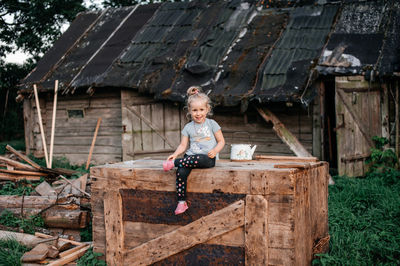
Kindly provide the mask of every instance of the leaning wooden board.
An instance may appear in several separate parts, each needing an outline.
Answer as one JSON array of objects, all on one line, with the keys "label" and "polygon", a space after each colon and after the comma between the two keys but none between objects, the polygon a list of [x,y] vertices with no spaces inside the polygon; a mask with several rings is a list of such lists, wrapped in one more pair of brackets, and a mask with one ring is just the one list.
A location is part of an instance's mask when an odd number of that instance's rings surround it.
[{"label": "leaning wooden board", "polygon": [[[328,164],[324,162],[298,162],[294,156],[292,162],[297,168],[276,168],[280,161],[263,160],[240,162],[218,161],[215,168],[193,170],[188,179],[188,200],[191,206],[186,213],[177,217],[173,213],[176,204],[175,191],[175,171],[163,172],[161,160],[139,160],[95,167],[91,168],[92,189],[93,234],[94,250],[105,254],[108,265],[124,265],[175,264],[184,265],[196,263],[203,265],[215,264],[254,265],[280,264],[287,265],[309,265],[313,256],[313,248],[318,242],[328,236],[328,208],[327,204],[328,190]],[[290,166],[286,158],[284,164]],[[328,244],[321,250],[327,250]],[[305,167],[297,167],[303,163]]]}]

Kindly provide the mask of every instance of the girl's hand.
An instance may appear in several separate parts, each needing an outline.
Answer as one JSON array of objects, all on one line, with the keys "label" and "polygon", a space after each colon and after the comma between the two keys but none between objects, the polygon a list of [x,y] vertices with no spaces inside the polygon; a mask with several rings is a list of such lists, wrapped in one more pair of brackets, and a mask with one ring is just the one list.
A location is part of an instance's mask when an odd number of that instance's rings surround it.
[{"label": "girl's hand", "polygon": [[175,160],[177,156],[173,154],[171,155],[166,159],[169,160]]},{"label": "girl's hand", "polygon": [[210,150],[208,153],[208,157],[210,158],[214,158],[216,155],[216,151],[215,153],[214,149]]}]

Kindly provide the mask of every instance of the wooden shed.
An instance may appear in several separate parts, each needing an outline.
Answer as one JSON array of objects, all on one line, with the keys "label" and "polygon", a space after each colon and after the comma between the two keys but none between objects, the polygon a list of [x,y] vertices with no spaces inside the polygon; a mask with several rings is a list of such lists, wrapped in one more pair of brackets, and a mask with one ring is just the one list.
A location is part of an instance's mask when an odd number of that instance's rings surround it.
[{"label": "wooden shed", "polygon": [[111,265],[246,265],[310,265],[313,254],[325,252],[329,246],[328,223],[328,164],[311,159],[279,156],[243,162],[218,161],[215,168],[193,170],[188,179],[188,201],[191,207],[183,215],[177,216],[173,214],[176,203],[174,171],[163,172],[161,160],[138,160],[95,167],[91,168],[92,186],[93,234],[94,251],[105,254],[107,263]]},{"label": "wooden shed", "polygon": [[176,147],[180,139],[180,130],[187,121],[183,110],[186,89],[193,85],[200,85],[215,104],[214,119],[220,123],[228,144],[222,152],[222,158],[229,158],[229,144],[248,142],[257,145],[256,154],[314,156],[329,162],[332,168],[339,168],[339,173],[355,176],[364,174],[367,169],[364,163],[372,146],[371,138],[375,135],[391,138],[391,147],[399,147],[398,83],[400,70],[399,45],[400,8],[398,1],[390,0],[368,1],[314,1],[278,1],[192,1],[132,6],[79,14],[69,28],[43,57],[36,67],[21,83],[19,94],[24,103],[26,151],[39,157],[44,155],[32,89],[33,83],[38,86],[42,113],[46,135],[49,140],[55,80],[60,82],[56,121],[54,154],[58,157],[66,157],[76,165],[86,161],[98,117],[102,119],[91,163],[98,164],[144,158],[163,158]]}]

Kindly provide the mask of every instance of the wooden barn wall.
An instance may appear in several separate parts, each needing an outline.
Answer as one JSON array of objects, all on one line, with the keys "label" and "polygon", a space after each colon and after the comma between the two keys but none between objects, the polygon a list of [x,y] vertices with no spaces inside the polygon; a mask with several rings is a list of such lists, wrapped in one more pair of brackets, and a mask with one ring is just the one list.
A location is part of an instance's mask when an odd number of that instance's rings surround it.
[{"label": "wooden barn wall", "polygon": [[[230,158],[230,152],[231,144],[248,143],[257,145],[255,153],[260,155],[264,154],[269,155],[295,155],[290,149],[277,135],[273,129],[272,123],[267,123],[257,112],[254,108],[250,107],[245,114],[241,114],[238,108],[217,108],[213,117],[220,125],[222,128],[226,142],[226,145],[219,156],[222,158]],[[268,107],[280,120],[298,139],[309,152],[313,153],[313,121],[312,108],[308,109],[304,109],[299,106],[288,107],[279,105]]]},{"label": "wooden barn wall", "polygon": [[[124,129],[122,139],[123,145],[123,161],[142,158],[151,158],[156,159],[165,158],[174,151],[180,142],[181,130],[188,121],[182,105],[156,102],[150,98],[141,96],[136,92],[122,89],[121,93],[122,105],[122,125]],[[231,143],[249,143],[257,145],[256,154],[281,155],[294,155],[287,145],[282,142],[272,128],[272,124],[264,121],[254,108],[250,107],[245,114],[241,114],[238,107],[232,108],[215,108],[213,118],[220,124],[227,144],[221,153],[219,158],[230,158]],[[312,108],[306,109],[296,105],[288,107],[281,104],[270,107],[285,126],[294,134],[311,154],[313,151],[313,117]],[[159,134],[167,138],[169,142],[173,144],[172,148]],[[151,127],[157,129],[158,134]]]},{"label": "wooden barn wall", "polygon": [[[54,142],[54,157],[66,157],[73,164],[84,164],[87,160],[98,118],[102,118],[91,160],[92,164],[101,164],[121,161],[122,157],[121,132],[122,134],[121,121],[121,104],[119,91],[102,91],[98,90],[92,97],[86,94],[67,96],[58,95]],[[24,106],[25,132],[27,143],[26,148],[28,153],[32,153],[38,157],[44,156],[42,143],[38,121],[37,110],[34,99],[25,100]],[[46,138],[47,150],[49,151],[53,106],[53,93],[46,95],[40,94],[40,105]],[[82,110],[84,115],[82,118],[68,117],[68,110]],[[28,115],[28,109],[32,111]]]}]

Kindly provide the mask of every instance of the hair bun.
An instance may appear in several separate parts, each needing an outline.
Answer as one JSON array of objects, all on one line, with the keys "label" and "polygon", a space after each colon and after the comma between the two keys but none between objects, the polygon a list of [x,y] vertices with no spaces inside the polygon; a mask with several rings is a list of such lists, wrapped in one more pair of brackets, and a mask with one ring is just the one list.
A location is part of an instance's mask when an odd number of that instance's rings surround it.
[{"label": "hair bun", "polygon": [[191,86],[187,91],[187,96],[189,96],[197,94],[202,92],[201,87],[197,86]]}]

